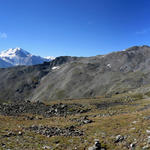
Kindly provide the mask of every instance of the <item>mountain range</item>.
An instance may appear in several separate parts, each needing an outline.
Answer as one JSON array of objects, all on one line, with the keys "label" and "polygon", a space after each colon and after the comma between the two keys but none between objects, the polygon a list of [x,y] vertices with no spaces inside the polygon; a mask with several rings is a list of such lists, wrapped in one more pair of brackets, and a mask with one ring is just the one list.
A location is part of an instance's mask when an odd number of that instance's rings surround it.
[{"label": "mountain range", "polygon": [[29,66],[19,66],[7,68],[0,68],[0,101],[17,101],[21,100],[42,101],[46,101],[58,99],[70,99],[87,98],[91,98],[101,96],[106,96],[115,94],[119,94],[129,92],[134,92],[138,91],[144,94],[144,93],[149,92],[150,82],[150,46],[137,46],[131,47],[125,50],[116,52],[110,53],[106,55],[99,55],[91,57],[78,57],[64,56],[58,57],[53,60],[49,62],[45,62],[41,64]]},{"label": "mountain range", "polygon": [[50,61],[55,58],[53,57],[45,57],[45,58],[38,56],[33,55],[26,51],[21,48],[12,48],[5,51],[2,51],[0,54],[0,68],[4,68],[16,66],[23,65],[29,66],[30,65],[42,64],[43,62]]}]

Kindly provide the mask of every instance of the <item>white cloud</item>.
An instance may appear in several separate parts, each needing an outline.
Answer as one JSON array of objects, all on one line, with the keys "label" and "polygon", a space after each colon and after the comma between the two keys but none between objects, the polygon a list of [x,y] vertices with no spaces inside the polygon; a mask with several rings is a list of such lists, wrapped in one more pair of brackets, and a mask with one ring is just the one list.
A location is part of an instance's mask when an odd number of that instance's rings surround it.
[{"label": "white cloud", "polygon": [[2,39],[6,39],[7,38],[7,34],[4,32],[0,32],[0,38]]}]

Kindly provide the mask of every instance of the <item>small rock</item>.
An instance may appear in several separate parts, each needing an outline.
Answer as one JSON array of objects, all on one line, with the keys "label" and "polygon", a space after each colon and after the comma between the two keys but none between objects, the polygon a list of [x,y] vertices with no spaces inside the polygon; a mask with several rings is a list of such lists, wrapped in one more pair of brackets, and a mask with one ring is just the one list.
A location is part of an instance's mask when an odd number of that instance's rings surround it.
[{"label": "small rock", "polygon": [[145,120],[150,120],[150,116],[145,116],[147,117],[144,117]]},{"label": "small rock", "polygon": [[35,119],[40,120],[42,120],[42,117],[36,116]]},{"label": "small rock", "polygon": [[95,141],[95,144],[91,147],[88,148],[88,150],[101,150],[101,144],[98,139],[93,140]]},{"label": "small rock", "polygon": [[114,143],[122,142],[124,139],[124,137],[120,135],[117,135],[115,140]]},{"label": "small rock", "polygon": [[130,148],[133,148],[131,149],[135,148],[136,144],[136,142],[134,142],[130,144]]},{"label": "small rock", "polygon": [[12,132],[8,132],[5,136],[4,134],[3,137],[7,137],[16,136],[16,134]]},{"label": "small rock", "polygon": [[149,134],[150,134],[150,130],[146,130],[146,133]]},{"label": "small rock", "polygon": [[150,139],[150,136],[146,137],[149,139]]},{"label": "small rock", "polygon": [[135,124],[138,122],[136,121],[131,122],[134,124]]},{"label": "small rock", "polygon": [[38,130],[38,126],[37,125],[33,125],[29,128],[32,128],[32,130]]},{"label": "small rock", "polygon": [[53,143],[57,144],[61,141],[57,140]]},{"label": "small rock", "polygon": [[142,149],[143,150],[148,150],[150,147],[149,145],[145,145]]},{"label": "small rock", "polygon": [[19,137],[20,136],[23,134],[20,130],[18,133]]},{"label": "small rock", "polygon": [[27,115],[26,120],[34,120],[36,118],[33,116],[28,116]]},{"label": "small rock", "polygon": [[150,139],[149,140],[148,138],[147,143],[150,144]]},{"label": "small rock", "polygon": [[7,146],[3,143],[1,143],[2,148],[3,147],[5,147]]},{"label": "small rock", "polygon": [[85,124],[92,123],[93,121],[88,119],[87,120],[83,120],[84,125]]},{"label": "small rock", "polygon": [[150,144],[150,136],[149,137],[148,135],[147,140],[148,138],[147,143]]},{"label": "small rock", "polygon": [[137,128],[133,127],[135,128],[131,128],[130,130],[135,130]]},{"label": "small rock", "polygon": [[51,149],[51,147],[49,146],[44,146],[41,148],[46,149]]}]

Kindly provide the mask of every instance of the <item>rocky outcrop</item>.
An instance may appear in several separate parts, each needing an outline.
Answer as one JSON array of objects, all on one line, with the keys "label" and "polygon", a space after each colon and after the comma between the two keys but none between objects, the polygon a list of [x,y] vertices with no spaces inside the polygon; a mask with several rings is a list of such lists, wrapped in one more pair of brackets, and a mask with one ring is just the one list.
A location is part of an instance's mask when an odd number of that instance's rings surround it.
[{"label": "rocky outcrop", "polygon": [[[45,105],[44,103],[40,102],[31,103],[30,101],[25,101],[23,102],[19,102],[8,104],[0,104],[0,114],[2,115],[15,116],[25,114],[27,113],[32,114],[43,115],[44,117],[61,116],[65,116],[79,113],[83,113],[88,111],[90,110],[79,104],[62,104],[62,103],[51,105]],[[29,119],[35,119],[33,118],[26,118]]]},{"label": "rocky outcrop", "polygon": [[73,126],[72,126],[65,128],[52,127],[42,126],[33,125],[27,128],[25,129],[31,131],[32,131],[39,134],[44,135],[48,137],[55,136],[82,136],[83,134],[83,132],[77,129]]}]

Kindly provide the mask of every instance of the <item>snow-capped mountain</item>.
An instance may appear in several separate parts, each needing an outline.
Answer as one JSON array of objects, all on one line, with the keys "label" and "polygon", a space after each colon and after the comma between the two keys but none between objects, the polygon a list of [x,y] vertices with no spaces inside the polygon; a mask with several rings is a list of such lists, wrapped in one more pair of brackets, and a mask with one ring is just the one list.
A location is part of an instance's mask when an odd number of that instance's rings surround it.
[{"label": "snow-capped mountain", "polygon": [[8,63],[2,59],[0,57],[0,68],[5,68],[14,66],[12,64]]},{"label": "snow-capped mountain", "polygon": [[46,61],[50,61],[53,59],[49,57],[48,58],[44,58],[39,56],[33,55],[26,51],[21,48],[12,48],[5,51],[2,51],[0,54],[0,65],[1,69],[3,66],[4,68],[9,67],[21,65],[33,65],[40,64]]}]

